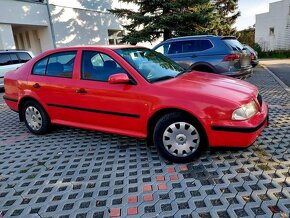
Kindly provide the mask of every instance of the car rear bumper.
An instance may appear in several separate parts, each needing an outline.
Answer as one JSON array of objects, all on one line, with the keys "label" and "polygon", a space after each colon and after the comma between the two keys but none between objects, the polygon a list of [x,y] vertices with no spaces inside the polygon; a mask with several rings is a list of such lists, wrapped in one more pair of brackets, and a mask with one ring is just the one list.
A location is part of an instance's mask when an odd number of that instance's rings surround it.
[{"label": "car rear bumper", "polygon": [[6,96],[5,94],[3,97],[3,98],[8,107],[12,110],[17,112],[18,110],[18,99]]},{"label": "car rear bumper", "polygon": [[4,77],[0,77],[0,88],[4,88]]},{"label": "car rear bumper", "polygon": [[254,143],[264,128],[268,125],[269,121],[268,114],[268,110],[267,106],[265,102],[263,102],[262,110],[250,119],[246,121],[234,121],[222,122],[225,124],[217,123],[212,123],[208,129],[207,128],[208,133],[209,143],[211,147],[247,147]]},{"label": "car rear bumper", "polygon": [[222,73],[222,75],[223,75],[239,78],[246,77],[250,76],[253,72],[253,68],[251,67],[247,68],[245,68],[238,71],[235,71]]},{"label": "car rear bumper", "polygon": [[252,59],[251,64],[253,68],[257,66],[259,64],[259,60],[253,60]]}]

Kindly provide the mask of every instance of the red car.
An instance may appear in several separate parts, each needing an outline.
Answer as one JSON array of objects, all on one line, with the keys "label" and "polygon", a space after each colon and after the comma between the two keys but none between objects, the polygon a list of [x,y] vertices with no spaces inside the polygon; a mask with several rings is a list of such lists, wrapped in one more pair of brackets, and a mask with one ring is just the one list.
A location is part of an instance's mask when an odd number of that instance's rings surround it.
[{"label": "red car", "polygon": [[151,139],[164,157],[175,162],[187,162],[200,154],[201,149],[210,146],[247,147],[254,142],[268,122],[268,110],[256,87],[246,82],[228,77],[206,73],[196,72],[188,72],[164,56],[146,48],[129,46],[119,46],[115,47],[105,46],[88,46],[80,47],[62,48],[48,51],[31,60],[18,69],[7,73],[4,80],[5,88],[4,98],[8,106],[13,110],[19,113],[20,120],[25,122],[28,129],[35,134],[45,134],[49,129],[51,123],[126,135],[141,138]]}]

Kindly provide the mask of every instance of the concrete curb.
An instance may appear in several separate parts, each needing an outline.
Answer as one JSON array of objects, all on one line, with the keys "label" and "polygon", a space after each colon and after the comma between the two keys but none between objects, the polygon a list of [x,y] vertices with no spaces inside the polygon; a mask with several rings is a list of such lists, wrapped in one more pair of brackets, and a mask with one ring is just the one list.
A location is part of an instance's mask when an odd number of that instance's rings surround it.
[{"label": "concrete curb", "polygon": [[277,81],[287,92],[290,92],[290,88],[280,79],[269,69],[264,65],[260,65]]}]

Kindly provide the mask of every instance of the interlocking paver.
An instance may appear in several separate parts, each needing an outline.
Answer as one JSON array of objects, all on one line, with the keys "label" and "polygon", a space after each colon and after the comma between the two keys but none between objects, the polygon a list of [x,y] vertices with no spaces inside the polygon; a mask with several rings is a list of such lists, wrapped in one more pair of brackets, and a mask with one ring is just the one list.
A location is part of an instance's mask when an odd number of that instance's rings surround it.
[{"label": "interlocking paver", "polygon": [[66,127],[54,127],[51,133],[43,136],[30,135],[23,123],[18,122],[18,116],[5,105],[0,94],[0,194],[0,214],[5,217],[108,217],[112,216],[131,217],[214,217],[288,217],[290,209],[290,95],[263,69],[257,68],[255,74],[247,80],[258,86],[263,97],[268,102],[270,113],[270,125],[262,133],[254,145],[246,149],[235,150],[227,149],[220,150],[212,149],[205,152],[200,159],[188,164],[175,164],[169,163],[160,157],[155,147],[147,145],[145,140]]}]

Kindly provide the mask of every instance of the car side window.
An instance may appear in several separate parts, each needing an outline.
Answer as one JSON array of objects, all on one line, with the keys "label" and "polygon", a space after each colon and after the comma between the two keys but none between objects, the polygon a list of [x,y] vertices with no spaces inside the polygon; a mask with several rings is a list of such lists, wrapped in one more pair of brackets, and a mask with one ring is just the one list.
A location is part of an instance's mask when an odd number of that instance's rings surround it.
[{"label": "car side window", "polygon": [[0,66],[3,66],[12,64],[10,58],[9,54],[0,54]]},{"label": "car side window", "polygon": [[170,43],[167,43],[163,44],[154,50],[157,52],[161,53],[162,54],[166,54],[164,55],[168,54],[169,49],[171,44]]},{"label": "car side window", "polygon": [[204,51],[213,47],[212,43],[208,40],[201,40],[195,39],[197,40],[189,40],[174,42],[172,42],[170,47],[168,50],[168,54],[172,54],[185,53],[193,52]]},{"label": "car side window", "polygon": [[209,41],[211,40],[196,40],[195,45],[195,51],[204,51],[209,49],[213,47],[213,44]]},{"label": "car side window", "polygon": [[25,63],[31,59],[31,57],[28,53],[24,52],[18,52],[16,53],[20,60],[20,63]]},{"label": "car side window", "polygon": [[119,73],[127,73],[125,69],[124,69],[113,59],[109,56],[105,54],[99,52],[93,51],[83,51],[82,57],[81,78],[84,80],[91,80],[107,82],[110,76]]},{"label": "car side window", "polygon": [[182,53],[182,42],[178,41],[176,42],[172,42],[168,51],[168,54],[175,54]]},{"label": "car side window", "polygon": [[74,63],[76,55],[76,51],[71,51],[67,52],[62,52],[54,54],[51,55],[43,59],[42,59],[35,64],[33,68],[32,74],[37,75],[43,75],[57,77],[68,78],[72,78],[73,70]]}]

